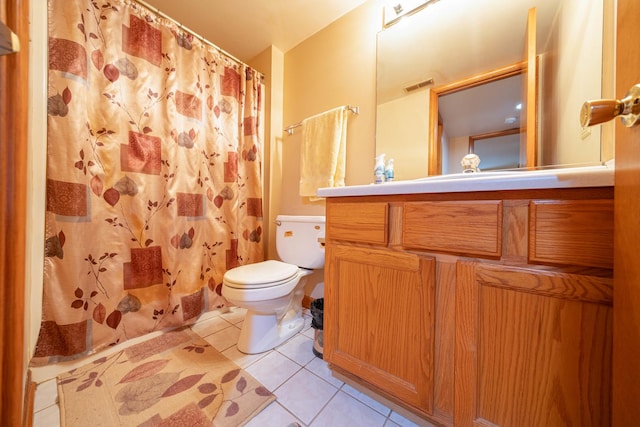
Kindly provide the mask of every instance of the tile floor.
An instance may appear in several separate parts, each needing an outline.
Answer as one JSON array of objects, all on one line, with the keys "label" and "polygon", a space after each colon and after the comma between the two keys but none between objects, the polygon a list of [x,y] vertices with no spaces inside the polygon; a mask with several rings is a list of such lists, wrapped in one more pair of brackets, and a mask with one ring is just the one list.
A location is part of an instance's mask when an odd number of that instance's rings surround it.
[{"label": "tile floor", "polygon": [[[276,395],[277,399],[247,423],[247,427],[328,427],[375,427],[416,426],[416,424],[332,376],[325,362],[313,355],[312,350],[314,331],[310,326],[311,320],[309,313],[305,310],[305,326],[302,331],[287,342],[271,351],[257,355],[248,355],[238,352],[236,345],[245,311],[234,307],[229,313],[213,313],[198,321],[191,329],[212,344],[215,348],[248,372]],[[37,371],[44,368],[33,369],[33,380],[39,383],[36,389],[34,408],[34,427],[54,427],[60,425],[60,415],[57,400],[56,374],[48,374],[51,379],[42,378],[46,373]],[[67,366],[63,370],[70,370],[74,366]],[[81,364],[89,362],[85,359]]]}]

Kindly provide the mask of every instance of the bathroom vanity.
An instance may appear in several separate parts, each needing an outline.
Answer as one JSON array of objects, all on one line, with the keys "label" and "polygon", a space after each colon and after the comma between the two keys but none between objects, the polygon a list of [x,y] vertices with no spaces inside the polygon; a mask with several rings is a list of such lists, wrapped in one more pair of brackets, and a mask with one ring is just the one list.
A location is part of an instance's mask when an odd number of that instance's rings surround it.
[{"label": "bathroom vanity", "polygon": [[326,197],[325,327],[324,357],[338,376],[396,406],[433,423],[446,426],[605,426],[610,424],[611,398],[613,225],[613,170],[604,166],[580,170],[516,172],[517,176],[486,173],[475,177],[446,177],[385,184],[319,190],[319,195]]}]

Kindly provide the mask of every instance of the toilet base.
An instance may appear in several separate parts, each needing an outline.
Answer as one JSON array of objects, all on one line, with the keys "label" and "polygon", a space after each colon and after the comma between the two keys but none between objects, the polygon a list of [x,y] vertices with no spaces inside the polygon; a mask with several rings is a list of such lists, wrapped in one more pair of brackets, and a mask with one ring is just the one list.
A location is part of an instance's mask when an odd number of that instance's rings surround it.
[{"label": "toilet base", "polygon": [[285,315],[282,321],[278,322],[277,318],[275,314],[264,314],[258,313],[248,310],[244,320],[237,345],[239,351],[248,354],[254,354],[266,352],[283,343],[301,330],[305,324],[300,310],[295,313],[290,312]]}]

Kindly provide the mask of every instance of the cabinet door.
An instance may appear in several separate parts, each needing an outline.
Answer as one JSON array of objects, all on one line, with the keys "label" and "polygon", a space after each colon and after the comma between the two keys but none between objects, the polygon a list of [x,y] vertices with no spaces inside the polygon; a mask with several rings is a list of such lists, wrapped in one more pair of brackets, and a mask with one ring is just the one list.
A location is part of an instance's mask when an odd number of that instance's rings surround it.
[{"label": "cabinet door", "polygon": [[358,377],[383,392],[428,413],[432,413],[433,401],[433,336],[435,259],[389,250],[337,245],[327,248],[325,299],[324,354],[328,362]]},{"label": "cabinet door", "polygon": [[611,406],[612,304],[612,280],[605,278],[468,262],[459,262],[457,271],[455,373],[455,414],[456,426],[550,427],[555,426],[610,426]]}]

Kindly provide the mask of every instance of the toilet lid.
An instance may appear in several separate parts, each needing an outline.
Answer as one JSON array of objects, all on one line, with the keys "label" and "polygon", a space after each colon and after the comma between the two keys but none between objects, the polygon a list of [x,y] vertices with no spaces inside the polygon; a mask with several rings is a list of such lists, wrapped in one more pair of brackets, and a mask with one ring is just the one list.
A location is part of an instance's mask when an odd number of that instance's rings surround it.
[{"label": "toilet lid", "polygon": [[292,279],[298,272],[299,268],[295,265],[273,260],[266,261],[237,267],[227,271],[224,276],[223,281],[226,285],[235,288],[262,288],[276,286]]}]

